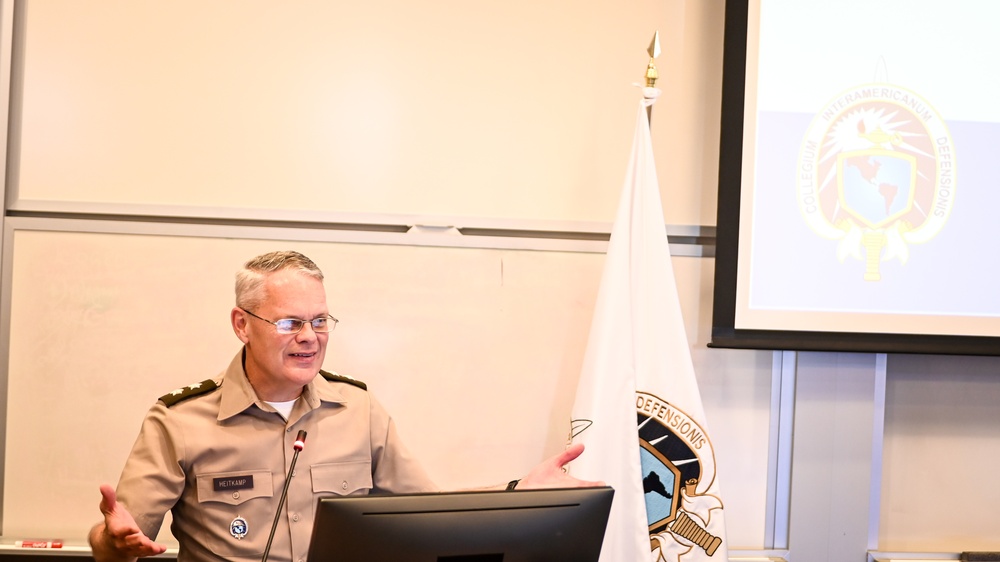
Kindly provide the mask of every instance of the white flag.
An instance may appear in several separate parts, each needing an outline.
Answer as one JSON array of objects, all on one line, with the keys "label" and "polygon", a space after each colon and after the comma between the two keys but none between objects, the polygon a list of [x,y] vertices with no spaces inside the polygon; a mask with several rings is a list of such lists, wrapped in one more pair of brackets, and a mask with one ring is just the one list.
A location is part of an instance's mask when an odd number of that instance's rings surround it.
[{"label": "white flag", "polygon": [[572,440],[585,443],[586,452],[571,465],[572,474],[578,478],[605,481],[616,490],[601,556],[601,562],[667,561],[671,562],[728,561],[722,500],[719,493],[713,446],[708,431],[683,323],[665,228],[646,109],[659,93],[647,87],[648,98],[640,104],[629,166],[610,240],[572,417]]}]

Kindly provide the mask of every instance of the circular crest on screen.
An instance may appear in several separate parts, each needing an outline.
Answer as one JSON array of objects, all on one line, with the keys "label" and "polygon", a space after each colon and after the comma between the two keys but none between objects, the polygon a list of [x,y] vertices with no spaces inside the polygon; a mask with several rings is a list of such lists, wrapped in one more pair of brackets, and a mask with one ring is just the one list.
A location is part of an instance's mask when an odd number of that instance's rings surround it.
[{"label": "circular crest on screen", "polygon": [[837,257],[842,263],[848,256],[866,261],[865,280],[880,281],[879,262],[897,259],[903,264],[908,260],[910,244],[927,242],[941,231],[951,212],[955,198],[956,172],[954,145],[945,122],[930,104],[914,92],[885,82],[858,86],[837,95],[814,117],[800,148],[796,174],[796,190],[799,209],[810,228],[824,238],[838,240]]}]

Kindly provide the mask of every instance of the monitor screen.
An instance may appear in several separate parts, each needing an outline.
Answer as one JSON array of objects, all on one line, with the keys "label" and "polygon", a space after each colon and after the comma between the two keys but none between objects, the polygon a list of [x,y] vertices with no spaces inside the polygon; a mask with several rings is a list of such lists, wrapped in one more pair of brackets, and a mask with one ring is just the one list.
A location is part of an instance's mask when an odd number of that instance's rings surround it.
[{"label": "monitor screen", "polygon": [[598,560],[614,492],[610,487],[589,488],[532,490],[502,492],[491,491],[323,498],[319,500],[309,552],[309,562],[369,562],[373,560],[391,560],[397,562],[585,562]]}]

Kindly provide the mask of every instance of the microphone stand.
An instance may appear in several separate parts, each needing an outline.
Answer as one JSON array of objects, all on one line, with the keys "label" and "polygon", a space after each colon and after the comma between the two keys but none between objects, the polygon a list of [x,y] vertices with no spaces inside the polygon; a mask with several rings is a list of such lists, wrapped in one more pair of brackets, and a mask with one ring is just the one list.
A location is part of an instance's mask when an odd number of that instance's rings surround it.
[{"label": "microphone stand", "polygon": [[291,478],[293,474],[296,462],[299,454],[303,449],[306,436],[305,430],[300,430],[293,445],[294,452],[288,472],[279,501],[272,526],[262,558],[262,562],[266,562],[276,530],[277,525],[280,517],[283,505],[285,502]]}]

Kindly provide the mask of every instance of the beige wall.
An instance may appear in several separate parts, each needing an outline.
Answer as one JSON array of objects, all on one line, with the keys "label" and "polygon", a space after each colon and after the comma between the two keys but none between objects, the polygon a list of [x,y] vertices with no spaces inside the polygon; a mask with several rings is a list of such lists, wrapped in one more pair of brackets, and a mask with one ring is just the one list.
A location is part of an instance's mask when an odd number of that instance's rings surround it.
[{"label": "beige wall", "polygon": [[[80,541],[97,514],[97,484],[115,479],[146,407],[165,391],[218,373],[238,346],[226,322],[233,271],[244,259],[261,251],[294,246],[313,256],[328,273],[332,306],[344,321],[332,340],[327,367],[366,379],[399,419],[404,435],[442,484],[458,486],[505,481],[561,447],[603,257],[602,243],[536,239],[472,241],[459,234],[372,233],[358,224],[479,226],[608,232],[623,179],[648,41],[658,29],[664,54],[657,60],[663,92],[651,122],[667,224],[714,226],[723,0],[431,2],[150,2],[49,0],[29,3],[17,22],[10,3],[2,3],[2,38],[2,78],[12,75],[11,128],[0,288],[0,358],[7,387],[2,518],[4,537],[56,534]],[[932,469],[943,463],[981,467],[1000,460],[996,437],[997,360],[965,358],[891,358],[884,411],[877,402],[878,360],[846,354],[804,355],[800,371],[794,479],[780,480],[781,465],[772,352],[710,349],[713,259],[694,251],[673,258],[689,340],[716,448],[732,551],[781,551],[794,560],[837,559],[842,524],[850,524],[851,547],[935,551],[996,548],[982,529],[996,528],[997,489],[979,469],[961,473],[960,494],[948,496],[950,517],[940,515],[941,491],[920,497],[920,489],[949,490]],[[773,503],[789,496],[800,526],[786,549]],[[864,439],[851,440],[825,417],[860,411],[866,419],[847,428]],[[858,487],[837,485],[881,461],[885,470]],[[869,486],[882,506],[866,530]],[[354,230],[306,229],[308,223],[354,223]]]},{"label": "beige wall", "polygon": [[[458,486],[504,481],[562,447],[603,255],[603,243],[525,241],[507,250],[500,241],[477,249],[462,239],[297,229],[298,221],[608,230],[619,199],[649,41],[659,30],[663,53],[657,61],[664,93],[654,111],[653,132],[663,176],[665,217],[673,225],[712,224],[721,48],[720,3],[593,2],[436,2],[411,4],[302,2],[276,9],[270,2],[239,3],[31,2],[17,15],[13,81],[14,130],[6,204],[25,215],[6,219],[4,290],[10,295],[7,381],[9,392],[3,523],[5,535],[55,533],[80,539],[93,518],[96,485],[115,478],[145,409],[160,393],[217,373],[237,346],[226,323],[232,272],[248,255],[289,245],[308,251],[328,273],[333,305],[345,322],[334,338],[327,367],[367,379],[400,420],[405,435],[443,485]],[[757,392],[727,453],[754,462],[733,464],[753,486],[732,488],[733,540],[753,547],[762,543],[768,407]],[[709,325],[712,259],[680,256],[675,264],[693,343],[702,349]],[[67,314],[73,336],[47,345],[38,318]],[[193,224],[90,220],[77,214],[185,216]],[[769,383],[765,374],[718,387],[725,400],[746,402],[724,390]],[[216,218],[252,219],[257,226],[228,227],[209,224]],[[33,485],[49,478],[65,482],[55,489]],[[756,356],[756,352],[731,352],[717,357]]]}]

